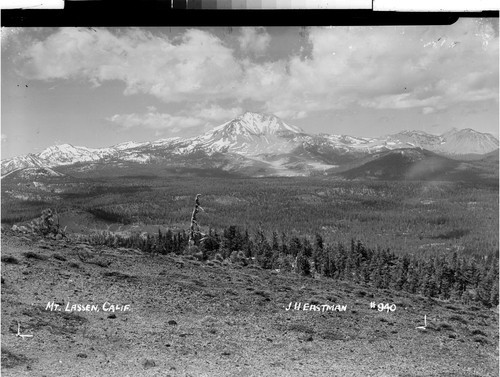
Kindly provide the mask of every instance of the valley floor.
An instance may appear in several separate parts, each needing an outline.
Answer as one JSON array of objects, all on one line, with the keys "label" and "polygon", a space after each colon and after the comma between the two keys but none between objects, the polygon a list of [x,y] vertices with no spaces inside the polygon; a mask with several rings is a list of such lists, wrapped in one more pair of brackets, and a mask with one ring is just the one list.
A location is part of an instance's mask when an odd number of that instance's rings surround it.
[{"label": "valley floor", "polygon": [[[24,236],[2,235],[2,375],[7,376],[282,376],[498,376],[498,310],[441,301],[325,279],[315,279],[263,270],[252,266],[225,265],[215,262],[204,263],[181,256],[147,255],[131,249],[94,248],[88,245],[65,241],[47,241]],[[346,311],[286,310],[290,303],[320,305],[346,305]],[[395,304],[397,310],[380,312],[370,306],[371,302]],[[423,324],[424,313],[427,317],[427,330],[415,329]],[[91,311],[77,311],[78,305],[90,305]],[[19,323],[21,334],[33,337],[17,337]],[[118,305],[120,310],[110,311],[111,305]]]}]

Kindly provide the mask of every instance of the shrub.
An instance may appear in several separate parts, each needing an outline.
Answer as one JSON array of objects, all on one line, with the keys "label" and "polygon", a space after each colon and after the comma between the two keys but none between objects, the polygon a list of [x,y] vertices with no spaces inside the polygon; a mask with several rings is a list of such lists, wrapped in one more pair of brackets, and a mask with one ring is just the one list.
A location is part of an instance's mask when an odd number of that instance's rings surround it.
[{"label": "shrub", "polygon": [[483,344],[488,344],[488,342],[485,338],[481,337],[474,337],[473,340],[475,342]]},{"label": "shrub", "polygon": [[191,245],[186,248],[185,253],[186,254],[190,257],[190,259],[202,261],[205,260],[205,256],[198,246],[194,245]]},{"label": "shrub", "polygon": [[32,259],[43,260],[47,259],[48,258],[44,256],[33,252],[27,252],[23,254],[26,258]]},{"label": "shrub", "polygon": [[15,257],[11,256],[2,256],[1,259],[2,262],[14,264],[18,264],[20,262]]},{"label": "shrub", "polygon": [[356,296],[361,297],[367,296],[366,295],[367,293],[365,291],[359,290],[357,291],[356,292]]},{"label": "shrub", "polygon": [[88,263],[94,264],[104,268],[110,267],[108,266],[112,263],[111,262],[103,259],[97,259],[95,260],[89,261]]},{"label": "shrub", "polygon": [[488,335],[481,330],[477,329],[474,330],[472,330],[471,333],[473,335],[480,335],[485,337]]},{"label": "shrub", "polygon": [[447,330],[454,331],[453,327],[449,324],[444,322],[439,324],[438,323],[437,329],[438,331],[443,330]]},{"label": "shrub", "polygon": [[278,264],[278,268],[281,270],[279,271],[290,272],[292,271],[292,264],[291,257],[289,256],[283,255],[279,257],[277,262]]},{"label": "shrub", "polygon": [[58,219],[57,224],[54,218],[54,212],[49,208],[44,210],[43,209],[41,216],[37,219],[31,222],[31,227],[33,232],[42,234],[45,237],[50,237],[54,239],[61,239],[66,236],[64,230],[60,229],[59,218]]},{"label": "shrub", "polygon": [[241,251],[233,251],[230,258],[232,263],[239,264],[241,264],[245,266],[248,264],[248,261],[246,257],[245,256],[244,252],[240,250]]},{"label": "shrub", "polygon": [[30,361],[25,355],[21,354],[16,354],[12,352],[6,348],[2,346],[1,350],[2,358],[2,369],[5,368],[13,368],[27,363]]},{"label": "shrub", "polygon": [[205,260],[205,256],[204,256],[203,252],[199,251],[201,252],[196,253],[193,255],[195,259],[197,259],[199,261],[203,261]]},{"label": "shrub", "polygon": [[53,258],[61,261],[66,261],[67,259],[59,254],[56,253],[52,255]]},{"label": "shrub", "polygon": [[465,324],[469,323],[468,322],[468,321],[461,317],[457,315],[453,315],[447,318],[450,319],[448,320],[459,322]]}]

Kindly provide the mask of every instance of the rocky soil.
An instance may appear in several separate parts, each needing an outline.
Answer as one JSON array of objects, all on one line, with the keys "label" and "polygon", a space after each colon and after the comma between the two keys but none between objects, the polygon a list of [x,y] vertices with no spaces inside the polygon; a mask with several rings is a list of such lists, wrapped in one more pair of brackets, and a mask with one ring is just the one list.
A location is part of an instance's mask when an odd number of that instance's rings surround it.
[{"label": "rocky soil", "polygon": [[[329,280],[308,278],[216,261],[205,263],[179,256],[147,255],[136,250],[101,248],[73,242],[69,239],[49,240],[28,235],[3,233],[2,238],[2,276],[1,293],[2,375],[7,376],[307,376],[498,376],[498,308],[489,309],[473,305],[468,306]],[[371,302],[395,304],[397,310],[381,312],[369,306]],[[305,303],[315,305],[319,310],[302,310]],[[415,328],[423,325],[424,313],[427,317],[427,330]],[[346,305],[346,311],[337,311],[338,305]],[[301,304],[301,310],[292,309],[296,302]]]}]

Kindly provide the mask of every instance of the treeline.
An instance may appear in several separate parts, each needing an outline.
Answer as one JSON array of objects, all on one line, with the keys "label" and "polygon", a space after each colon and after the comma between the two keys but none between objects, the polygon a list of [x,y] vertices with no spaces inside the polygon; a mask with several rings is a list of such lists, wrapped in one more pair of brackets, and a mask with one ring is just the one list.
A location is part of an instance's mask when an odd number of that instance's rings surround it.
[{"label": "treeline", "polygon": [[188,244],[188,235],[185,231],[175,233],[169,230],[155,234],[136,234],[130,238],[110,233],[104,233],[88,236],[87,240],[94,244],[103,244],[115,247],[135,247],[147,252],[166,254],[192,254],[201,260],[215,259],[247,264],[255,264],[264,269],[278,269],[282,271],[292,271],[305,276],[321,276],[364,284],[368,284],[376,288],[389,289],[443,299],[461,300],[465,302],[480,302],[487,306],[497,306],[499,301],[498,268],[498,256],[494,253],[482,257],[460,256],[455,252],[448,255],[418,254],[396,254],[387,249],[371,249],[359,241],[352,240],[348,246],[342,243],[332,244],[325,243],[321,235],[317,233],[313,239],[274,232],[268,237],[262,229],[251,235],[237,226],[229,226],[221,232],[211,229],[207,233],[198,237],[194,246]]}]

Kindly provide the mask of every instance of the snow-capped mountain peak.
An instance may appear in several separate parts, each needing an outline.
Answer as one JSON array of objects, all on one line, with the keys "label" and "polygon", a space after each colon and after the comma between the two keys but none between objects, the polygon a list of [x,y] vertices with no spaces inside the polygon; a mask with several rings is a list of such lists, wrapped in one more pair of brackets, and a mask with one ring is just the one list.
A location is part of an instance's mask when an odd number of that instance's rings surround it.
[{"label": "snow-capped mountain peak", "polygon": [[126,142],[107,148],[96,149],[65,144],[50,147],[39,153],[16,157],[2,161],[1,167],[3,177],[14,171],[29,168],[48,168],[79,163],[106,163],[119,165],[124,162],[143,163],[158,163],[171,161],[172,156],[187,156],[200,152],[210,156],[217,154],[225,154],[227,158],[245,159],[264,164],[271,164],[275,169],[279,165],[296,166],[299,171],[302,162],[311,169],[323,169],[335,166],[341,161],[350,161],[355,158],[383,151],[405,148],[415,149],[420,148],[446,155],[485,154],[498,149],[498,141],[494,136],[469,129],[453,129],[441,135],[433,135],[423,131],[413,131],[407,130],[380,138],[365,138],[346,135],[320,134],[316,135],[308,134],[298,127],[290,125],[274,115],[249,112],[245,113],[197,137],[187,138],[175,137],[148,142]]},{"label": "snow-capped mountain peak", "polygon": [[52,146],[45,149],[45,150],[38,154],[38,158],[42,160],[49,166],[55,166],[65,164],[70,164],[80,162],[96,161],[109,156],[115,152],[113,148],[94,149],[85,147],[75,146],[68,144],[62,144],[60,145]]},{"label": "snow-capped mountain peak", "polygon": [[210,135],[221,134],[237,136],[237,135],[246,136],[255,135],[253,136],[264,135],[281,135],[285,133],[304,133],[299,127],[289,125],[274,115],[249,112],[245,112],[245,113],[230,121],[216,128],[209,133]]},{"label": "snow-capped mountain peak", "polygon": [[234,119],[219,126],[199,137],[194,139],[195,147],[215,152],[229,152],[242,153],[248,155],[257,155],[279,151],[288,151],[297,145],[298,140],[305,133],[298,127],[287,124],[282,120],[274,115],[246,112]]},{"label": "snow-capped mountain peak", "polygon": [[488,133],[479,132],[469,128],[459,130],[455,128],[442,135],[442,137],[447,141],[444,143],[439,151],[450,154],[484,154],[492,151],[498,149],[499,143],[498,139]]},{"label": "snow-capped mountain peak", "polygon": [[421,130],[404,130],[394,134],[386,136],[386,139],[390,142],[395,143],[401,147],[411,146],[416,147],[433,150],[435,146],[439,145],[443,143],[445,139],[441,136],[433,135]]},{"label": "snow-capped mountain peak", "polygon": [[54,153],[69,153],[69,154],[73,153],[78,149],[73,146],[74,145],[68,144],[59,144],[61,145],[57,145],[51,146],[42,151],[39,155],[39,157],[44,158]]}]

